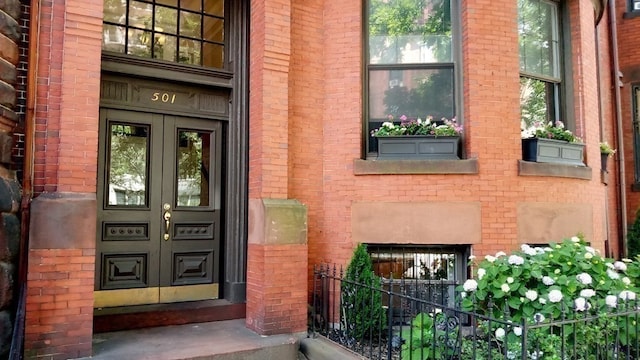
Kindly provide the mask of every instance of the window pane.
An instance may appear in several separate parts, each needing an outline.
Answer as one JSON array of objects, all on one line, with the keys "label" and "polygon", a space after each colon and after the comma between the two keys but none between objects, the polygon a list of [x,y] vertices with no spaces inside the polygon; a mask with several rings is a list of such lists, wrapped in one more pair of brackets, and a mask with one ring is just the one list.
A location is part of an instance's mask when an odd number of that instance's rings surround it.
[{"label": "window pane", "polygon": [[443,69],[417,69],[395,70],[372,70],[369,74],[369,116],[371,121],[384,121],[390,114],[397,118],[403,115],[416,118],[420,117],[433,116],[434,119],[449,118],[454,117],[454,85],[453,68]]},{"label": "window pane", "polygon": [[129,26],[132,26],[143,29],[151,29],[152,25],[152,5],[150,4],[137,1],[131,1],[130,5],[129,20]]},{"label": "window pane", "polygon": [[146,194],[148,173],[147,175],[149,128],[145,126],[139,126],[111,123],[109,128],[110,138],[108,158],[106,162],[109,168],[108,189],[109,193],[108,200],[108,205],[121,206],[147,206]]},{"label": "window pane", "polygon": [[177,200],[178,206],[209,206],[209,171],[211,147],[211,134],[202,132],[190,131],[178,131],[177,168],[178,179]]},{"label": "window pane", "polygon": [[155,11],[155,23],[154,30],[159,32],[163,32],[173,34],[177,34],[177,10],[166,7],[160,6],[156,6]]},{"label": "window pane", "polygon": [[224,47],[216,44],[204,43],[203,46],[203,65],[214,68],[223,68],[224,62]]},{"label": "window pane", "polygon": [[202,1],[200,0],[181,0],[180,3],[181,8],[189,10],[196,12],[201,12],[201,5]]},{"label": "window pane", "polygon": [[224,42],[224,23],[221,19],[205,16],[203,26],[203,39],[206,40],[216,42]]},{"label": "window pane", "polygon": [[538,0],[519,0],[519,30],[520,64],[521,71],[542,76],[557,78],[560,76],[559,71],[559,36],[557,6],[555,3]]},{"label": "window pane", "polygon": [[451,23],[450,0],[407,1],[403,0],[371,0],[369,8],[369,64],[421,63],[452,62],[451,45]]},{"label": "window pane", "polygon": [[201,38],[201,22],[202,16],[199,14],[191,13],[184,11],[180,11],[180,35],[185,36],[197,38]]},{"label": "window pane", "polygon": [[224,0],[217,0],[215,1],[211,0],[207,0],[209,1],[205,1],[205,9],[204,13],[206,14],[218,16],[222,17],[224,14]]},{"label": "window pane", "polygon": [[103,26],[103,41],[102,48],[103,50],[121,53],[124,53],[125,45],[125,27],[120,26],[108,25]]},{"label": "window pane", "polygon": [[146,58],[151,58],[151,39],[152,35],[150,31],[145,31],[133,29],[129,29],[128,33],[128,37],[127,52],[128,54]]},{"label": "window pane", "polygon": [[187,39],[180,39],[180,53],[178,61],[180,63],[195,65],[201,65],[201,42],[199,41]]},{"label": "window pane", "polygon": [[549,121],[554,122],[561,119],[556,118],[556,105],[559,100],[557,98],[556,84],[551,83],[536,79],[524,77],[520,78],[520,96],[521,118],[522,123],[520,128],[526,129],[548,123]]},{"label": "window pane", "polygon": [[169,61],[174,62],[176,61],[177,37],[163,34],[159,34],[155,33],[154,52],[154,58]]},{"label": "window pane", "polygon": [[126,17],[126,1],[122,0],[106,0],[104,3],[104,9],[103,11],[104,21],[114,23],[120,24],[124,25]]}]

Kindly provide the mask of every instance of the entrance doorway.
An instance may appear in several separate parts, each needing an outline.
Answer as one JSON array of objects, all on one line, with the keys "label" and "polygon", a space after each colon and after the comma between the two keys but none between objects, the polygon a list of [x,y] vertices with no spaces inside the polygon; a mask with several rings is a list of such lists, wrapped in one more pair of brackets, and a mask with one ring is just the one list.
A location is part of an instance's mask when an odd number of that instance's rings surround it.
[{"label": "entrance doorway", "polygon": [[188,301],[218,298],[221,266],[221,179],[222,125],[221,121],[152,113],[102,108],[100,114],[100,141],[99,152],[97,245],[96,256],[95,307],[107,307]]}]

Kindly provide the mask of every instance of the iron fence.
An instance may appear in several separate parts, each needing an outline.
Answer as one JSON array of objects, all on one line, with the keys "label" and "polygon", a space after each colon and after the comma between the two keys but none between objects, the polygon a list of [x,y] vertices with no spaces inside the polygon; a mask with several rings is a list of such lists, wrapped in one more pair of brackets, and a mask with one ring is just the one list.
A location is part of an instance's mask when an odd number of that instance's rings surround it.
[{"label": "iron fence", "polygon": [[582,311],[564,310],[556,317],[547,320],[540,314],[533,314],[528,320],[512,321],[507,308],[500,312],[504,314],[498,318],[482,315],[496,313],[492,309],[465,311],[460,308],[456,282],[447,281],[425,281],[381,278],[378,284],[366,284],[354,279],[346,279],[342,269],[332,265],[314,266],[314,280],[310,307],[309,332],[311,336],[321,335],[369,359],[435,359],[475,360],[508,359],[554,360],[576,359],[585,360],[640,359],[640,307],[638,302],[625,302],[607,312],[593,310]]}]

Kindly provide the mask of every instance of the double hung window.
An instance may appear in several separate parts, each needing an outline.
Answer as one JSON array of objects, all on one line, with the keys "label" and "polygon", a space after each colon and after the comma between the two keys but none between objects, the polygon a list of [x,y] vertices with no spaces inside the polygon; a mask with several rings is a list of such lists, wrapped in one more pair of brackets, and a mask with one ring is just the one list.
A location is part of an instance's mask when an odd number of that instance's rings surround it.
[{"label": "double hung window", "polygon": [[526,129],[551,122],[563,121],[562,115],[563,97],[563,85],[560,14],[559,3],[555,1],[545,0],[518,0],[518,23],[519,45],[521,125],[522,129]]},{"label": "double hung window", "polygon": [[[366,8],[367,19],[365,23],[366,33],[366,124],[367,134],[392,117],[397,123],[403,115],[410,119],[425,118],[431,115],[435,120],[454,117],[456,113],[455,96],[456,80],[455,43],[452,22],[452,3],[456,0],[368,0]],[[367,135],[367,151],[371,153],[377,151],[376,139]]]}]

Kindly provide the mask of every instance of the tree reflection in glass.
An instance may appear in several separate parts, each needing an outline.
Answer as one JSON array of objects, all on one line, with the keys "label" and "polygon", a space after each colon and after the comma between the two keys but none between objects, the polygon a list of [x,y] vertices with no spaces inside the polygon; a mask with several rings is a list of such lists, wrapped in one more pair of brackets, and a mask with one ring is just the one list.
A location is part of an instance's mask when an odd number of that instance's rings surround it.
[{"label": "tree reflection in glass", "polygon": [[178,206],[209,206],[209,174],[211,139],[211,134],[203,132],[180,130],[178,134],[177,163],[178,184],[177,185],[177,202]]},{"label": "tree reflection in glass", "polygon": [[109,191],[108,204],[119,206],[144,206],[148,203],[146,198],[148,153],[149,128],[144,126],[111,123],[109,130],[110,135],[109,148],[109,155],[107,163],[109,169],[108,176]]}]

